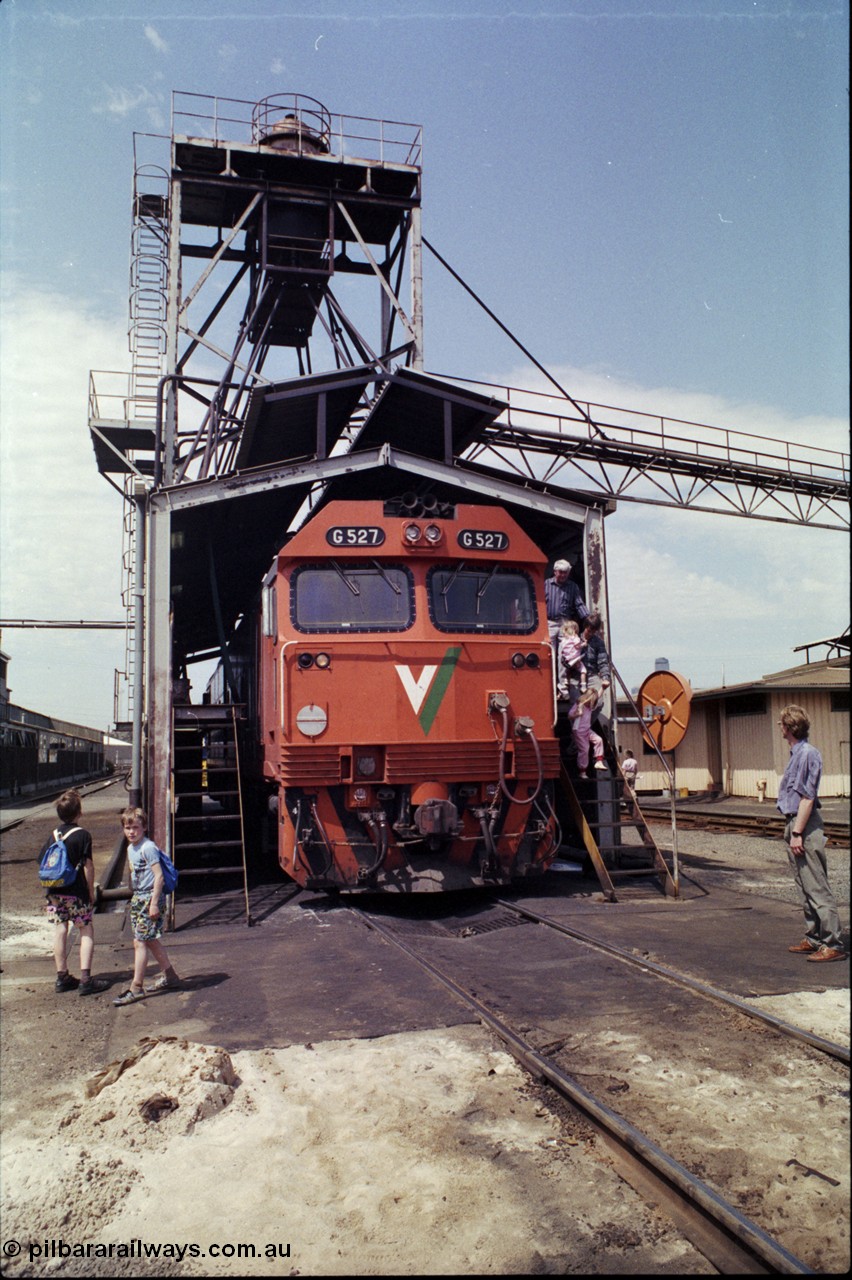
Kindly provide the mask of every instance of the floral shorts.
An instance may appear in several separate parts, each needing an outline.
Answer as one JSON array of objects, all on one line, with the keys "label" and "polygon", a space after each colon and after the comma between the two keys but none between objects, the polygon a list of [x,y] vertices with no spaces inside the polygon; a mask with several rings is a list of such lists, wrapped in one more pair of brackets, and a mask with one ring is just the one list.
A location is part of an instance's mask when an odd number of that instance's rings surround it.
[{"label": "floral shorts", "polygon": [[71,923],[79,927],[84,927],[92,924],[93,916],[93,904],[85,903],[77,897],[72,895],[51,895],[47,903],[46,912],[49,922],[59,924]]},{"label": "floral shorts", "polygon": [[130,907],[130,914],[133,938],[137,941],[146,942],[159,939],[163,931],[163,918],[162,913],[154,919],[148,914],[151,898],[151,894],[133,894]]}]

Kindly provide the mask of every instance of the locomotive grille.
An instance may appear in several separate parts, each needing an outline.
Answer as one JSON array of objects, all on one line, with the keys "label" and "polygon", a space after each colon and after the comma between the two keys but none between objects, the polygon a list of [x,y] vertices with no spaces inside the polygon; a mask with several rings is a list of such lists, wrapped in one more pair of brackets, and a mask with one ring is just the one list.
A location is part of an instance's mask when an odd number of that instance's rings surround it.
[{"label": "locomotive grille", "polygon": [[[499,745],[496,741],[476,742],[393,744],[387,745],[385,781],[390,784],[409,783],[427,776],[447,781],[495,778],[499,765]],[[298,745],[282,745],[281,754],[282,779],[287,785],[316,787],[341,782],[341,749],[338,745],[318,746]],[[532,780],[538,776],[538,766],[532,744],[526,740],[517,740],[512,744],[514,751],[514,776]],[[539,743],[545,777],[557,776],[560,766],[559,747],[555,740]]]},{"label": "locomotive grille", "polygon": [[319,787],[339,780],[340,770],[339,750],[337,746],[319,747],[291,746],[283,745],[281,751],[282,780],[292,786]]},{"label": "locomotive grille", "polygon": [[[499,765],[499,743],[495,742],[468,742],[388,745],[386,757],[387,781],[391,783],[407,781],[428,775],[446,780],[488,778],[495,776]],[[537,762],[531,743],[517,740],[514,744],[516,776],[531,779],[538,776]],[[540,744],[545,776],[552,777],[558,775],[560,764],[558,743],[551,741]]]}]

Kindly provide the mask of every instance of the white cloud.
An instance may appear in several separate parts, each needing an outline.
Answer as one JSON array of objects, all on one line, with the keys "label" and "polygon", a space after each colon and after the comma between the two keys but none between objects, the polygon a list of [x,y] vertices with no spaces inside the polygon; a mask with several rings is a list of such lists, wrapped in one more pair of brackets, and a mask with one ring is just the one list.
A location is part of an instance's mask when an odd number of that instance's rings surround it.
[{"label": "white cloud", "polygon": [[109,114],[114,116],[123,117],[140,107],[156,103],[156,97],[144,86],[131,87],[106,85],[103,86],[106,97],[104,102],[94,106],[92,110],[97,114]]},{"label": "white cloud", "polygon": [[[3,570],[0,580],[0,614],[4,617],[72,620],[121,618],[121,498],[98,473],[86,421],[89,368],[128,369],[125,317],[97,313],[57,294],[22,290],[13,282],[4,282],[5,305],[0,316],[2,373],[0,467]],[[11,655],[10,678],[15,703],[80,723],[104,726],[112,715],[112,671],[124,661],[122,632],[64,631],[37,632],[15,628],[4,631],[2,648]]]},{"label": "white cloud", "polygon": [[155,27],[149,24],[144,27],[144,35],[157,51],[163,53],[167,53],[171,50],[169,44],[160,36]]}]

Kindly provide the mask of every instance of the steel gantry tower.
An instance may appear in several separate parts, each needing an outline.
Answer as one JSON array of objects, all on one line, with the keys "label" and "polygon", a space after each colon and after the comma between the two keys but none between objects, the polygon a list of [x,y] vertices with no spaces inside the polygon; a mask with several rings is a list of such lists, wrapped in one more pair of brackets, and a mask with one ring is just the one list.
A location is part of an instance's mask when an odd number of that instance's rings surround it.
[{"label": "steel gantry tower", "polygon": [[[130,293],[130,374],[94,373],[90,376],[89,423],[99,469],[126,497],[126,598],[133,620],[128,672],[136,691],[134,722],[140,772],[145,740],[146,778],[140,777],[156,838],[168,843],[173,685],[191,663],[224,655],[235,621],[249,608],[263,574],[283,541],[327,490],[356,497],[367,476],[375,488],[402,474],[412,488],[437,483],[534,513],[550,553],[560,546],[560,520],[582,520],[588,562],[601,563],[604,515],[622,499],[834,528],[848,527],[849,459],[834,452],[575,401],[561,388],[545,394],[424,372],[422,269],[424,248],[446,265],[421,233],[422,132],[419,125],[336,114],[304,94],[283,94],[254,103],[175,92],[170,134],[135,136]],[[607,615],[605,586],[590,572],[589,601]]]}]

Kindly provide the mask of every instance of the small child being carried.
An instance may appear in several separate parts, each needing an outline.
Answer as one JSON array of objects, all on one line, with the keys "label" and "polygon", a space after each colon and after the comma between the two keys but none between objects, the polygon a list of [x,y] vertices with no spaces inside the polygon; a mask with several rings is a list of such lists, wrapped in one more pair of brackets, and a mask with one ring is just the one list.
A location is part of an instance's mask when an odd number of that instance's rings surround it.
[{"label": "small child being carried", "polygon": [[569,695],[569,681],[574,680],[578,682],[581,695],[586,691],[587,683],[586,667],[582,659],[582,643],[578,622],[568,619],[563,622],[560,629],[558,668],[558,696],[566,699]]}]

